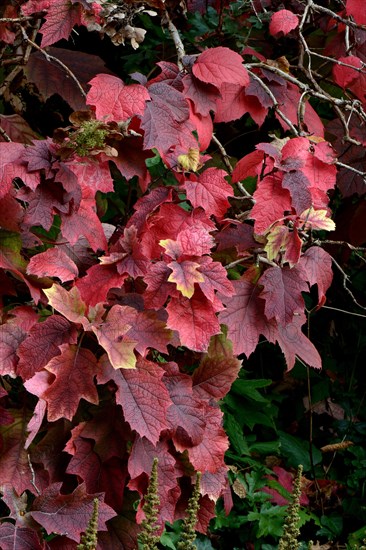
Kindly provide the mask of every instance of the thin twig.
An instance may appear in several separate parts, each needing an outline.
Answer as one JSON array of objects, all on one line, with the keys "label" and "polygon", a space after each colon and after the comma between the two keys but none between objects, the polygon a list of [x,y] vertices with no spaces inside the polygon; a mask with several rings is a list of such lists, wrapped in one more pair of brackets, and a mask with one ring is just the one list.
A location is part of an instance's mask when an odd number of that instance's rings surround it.
[{"label": "thin twig", "polygon": [[86,93],[83,88],[80,82],[73,72],[61,61],[56,57],[49,54],[42,48],[39,46],[32,40],[28,37],[23,27],[21,27],[22,33],[23,38],[33,47],[41,53],[45,57],[48,62],[52,61],[56,63],[62,67],[67,74],[76,84],[80,92],[85,99],[86,97]]},{"label": "thin twig", "polygon": [[215,135],[214,133],[212,136],[212,140],[217,146],[221,154],[224,163],[230,174],[233,172],[233,169],[230,162],[229,157],[224,147]]}]

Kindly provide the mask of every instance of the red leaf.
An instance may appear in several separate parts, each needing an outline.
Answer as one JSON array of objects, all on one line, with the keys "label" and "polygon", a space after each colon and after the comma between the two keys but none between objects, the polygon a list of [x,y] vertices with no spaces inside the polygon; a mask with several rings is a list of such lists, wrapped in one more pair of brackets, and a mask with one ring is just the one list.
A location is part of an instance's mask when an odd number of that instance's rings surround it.
[{"label": "red leaf", "polygon": [[178,332],[182,344],[192,350],[197,351],[206,351],[208,347],[209,341],[212,335],[220,333],[220,328],[218,320],[216,316],[217,304],[212,304],[203,294],[201,290],[197,289],[191,299],[182,296],[176,297],[172,297],[167,307],[169,317],[167,322],[168,327]]},{"label": "red leaf", "polygon": [[82,8],[80,4],[74,4],[69,2],[69,0],[62,0],[60,1],[48,3],[46,19],[40,30],[43,35],[41,45],[43,48],[52,44],[62,39],[68,39],[71,32],[74,26],[81,24],[81,20]]},{"label": "red leaf", "polygon": [[278,326],[275,331],[273,337],[279,344],[285,356],[288,369],[289,371],[294,366],[297,356],[302,359],[303,362],[314,368],[321,369],[321,359],[319,354],[315,347],[302,331],[301,328],[306,321],[305,314],[294,316],[294,317],[290,324],[284,327],[282,326]]},{"label": "red leaf", "polygon": [[127,276],[126,274],[120,274],[118,273],[115,265],[102,265],[98,264],[90,267],[87,271],[87,275],[76,281],[76,287],[80,290],[81,299],[91,307],[97,304],[105,301],[109,290],[112,288],[120,288]]},{"label": "red leaf", "polygon": [[42,398],[46,400],[48,404],[48,420],[51,422],[63,417],[71,420],[75,413],[78,407],[80,399],[83,398],[89,402],[94,404],[98,404],[98,394],[93,380],[97,370],[97,360],[91,351],[72,345],[60,344],[61,355],[55,357],[48,362],[45,368],[50,372],[55,375],[55,379],[47,390],[42,394]]},{"label": "red leaf", "polygon": [[[0,123],[2,128],[7,134],[13,142],[17,142],[27,144],[31,144],[33,140],[37,139],[37,134],[33,131],[24,118],[17,114],[10,115],[6,115],[0,114]],[[0,141],[5,141],[4,137],[0,135]]]},{"label": "red leaf", "polygon": [[332,259],[330,255],[320,247],[314,246],[308,249],[303,255],[300,261],[301,268],[305,270],[307,280],[310,286],[317,284],[318,290],[318,307],[324,304],[326,300],[326,296],[325,295],[332,282],[333,277],[332,266]]},{"label": "red leaf", "polygon": [[162,240],[158,243],[165,248],[165,253],[172,258],[177,259],[181,256],[202,256],[206,254],[209,254],[215,243],[213,238],[208,231],[203,225],[197,223],[197,225],[188,227],[189,228],[184,229],[178,233],[176,240],[168,239]]},{"label": "red leaf", "polygon": [[51,288],[43,290],[48,299],[48,303],[55,309],[73,323],[82,323],[86,321],[85,315],[86,313],[86,304],[81,299],[79,290],[76,286],[72,287],[70,291],[55,283],[54,283]]},{"label": "red leaf", "polygon": [[307,285],[303,278],[303,271],[295,267],[291,269],[287,267],[282,268],[278,267],[269,267],[260,278],[258,284],[263,285],[263,289],[259,296],[265,300],[265,314],[268,320],[275,318],[280,324],[285,325],[291,323],[295,314],[302,313],[305,306],[301,292],[307,290]]},{"label": "red leaf", "polygon": [[[278,481],[289,493],[293,493],[293,486],[294,476],[289,472],[278,466],[274,466],[273,471],[276,475],[278,479]],[[271,500],[275,503],[280,506],[285,506],[289,505],[289,501],[279,493],[275,488],[265,487],[260,490],[272,496]],[[302,492],[300,499],[300,503],[302,506],[306,506],[309,504],[309,500],[305,492]],[[270,480],[275,479],[271,476],[265,476]]]},{"label": "red leaf", "polygon": [[94,195],[98,190],[104,193],[113,192],[113,181],[110,174],[110,170],[108,162],[110,160],[103,161],[99,158],[80,158],[76,157],[66,163],[62,163],[76,176],[79,185],[82,187],[87,187],[92,190]]},{"label": "red leaf", "polygon": [[255,219],[254,229],[255,233],[260,234],[265,233],[272,223],[284,217],[284,211],[291,211],[291,200],[289,191],[281,186],[281,180],[276,176],[266,176],[259,184],[253,196],[256,202],[253,207],[251,213],[251,218]]},{"label": "red leaf", "polygon": [[364,6],[357,0],[347,0],[346,5],[346,10],[347,14],[353,17],[354,17],[355,21],[358,25],[366,25],[366,14],[364,8]]},{"label": "red leaf", "polygon": [[217,101],[220,97],[220,93],[216,87],[209,83],[203,83],[191,74],[186,74],[183,79],[184,91],[185,97],[191,100],[194,106],[194,112],[203,116],[209,115],[211,111],[215,112]]},{"label": "red leaf", "polygon": [[272,15],[269,27],[270,35],[275,36],[281,34],[286,35],[293,30],[299,25],[299,19],[295,14],[288,10],[283,9],[276,12]]},{"label": "red leaf", "polygon": [[88,200],[83,200],[78,208],[71,207],[69,213],[60,213],[62,234],[73,246],[81,236],[85,236],[94,252],[107,249],[107,242],[102,225],[95,211],[95,203],[94,199],[88,198]]},{"label": "red leaf", "polygon": [[239,160],[234,169],[232,175],[232,182],[235,183],[239,181],[244,180],[248,177],[255,177],[260,174],[263,165],[264,155],[262,151],[257,150],[250,153]]},{"label": "red leaf", "polygon": [[193,296],[195,289],[195,283],[203,282],[204,278],[202,274],[197,270],[201,266],[197,262],[193,262],[188,260],[179,262],[175,261],[169,263],[168,266],[172,271],[169,276],[168,281],[176,283],[177,290],[179,290],[183,296],[190,298]]},{"label": "red leaf", "polygon": [[19,327],[9,323],[7,324],[0,325],[0,375],[8,375],[14,378],[19,374],[17,366],[18,364],[18,357],[17,355],[19,346],[26,337],[26,332]]},{"label": "red leaf", "polygon": [[145,87],[138,84],[133,84],[127,85],[120,79],[114,76],[106,74],[99,74],[90,81],[91,88],[87,95],[87,104],[95,107],[96,117],[102,120],[119,122],[128,120],[131,117],[144,114],[146,102],[150,99],[149,93]]},{"label": "red leaf", "polygon": [[[47,99],[54,94],[59,94],[71,106],[74,111],[86,109],[86,104],[85,99],[76,83],[66,72],[63,67],[51,58],[47,58],[41,53],[36,51],[30,55],[28,62],[24,69],[26,75],[28,80],[35,83],[43,98]],[[102,59],[96,55],[89,54],[79,51],[73,51],[57,47],[48,47],[47,52],[49,55],[56,58],[69,68],[77,78],[86,92],[88,83],[97,73],[107,72]]]},{"label": "red leaf", "polygon": [[214,215],[219,218],[222,218],[230,205],[228,198],[234,195],[232,187],[227,182],[224,177],[228,175],[224,170],[212,167],[207,169],[198,176],[198,181],[185,181],[184,186],[187,193],[187,197],[195,208],[203,207],[208,215]]},{"label": "red leaf", "polygon": [[70,257],[57,247],[55,247],[47,250],[32,257],[27,267],[27,273],[41,277],[49,276],[54,277],[58,277],[63,282],[73,280],[78,274],[78,269],[77,267]]},{"label": "red leaf", "polygon": [[204,439],[197,445],[188,449],[188,454],[190,462],[197,471],[215,473],[224,465],[224,456],[228,446],[228,439],[222,427],[222,413],[219,408],[207,407],[205,417],[206,423]]},{"label": "red leaf", "polygon": [[193,395],[192,384],[192,378],[188,375],[179,372],[178,367],[174,364],[170,363],[164,365],[166,373],[163,379],[168,389],[172,403],[167,412],[167,419],[174,444],[177,450],[182,452],[189,447],[199,444],[202,440],[206,423],[204,418],[205,412],[205,408],[202,400]]},{"label": "red leaf", "polygon": [[0,198],[2,198],[9,192],[12,187],[13,178],[19,178],[23,180],[25,184],[34,189],[39,185],[40,181],[39,173],[29,173],[24,162],[21,160],[24,149],[24,145],[19,143],[14,143],[0,142],[0,179],[2,183],[0,190]]},{"label": "red leaf", "polygon": [[198,284],[206,297],[212,302],[214,302],[215,290],[221,294],[221,295],[230,296],[234,293],[234,290],[231,282],[227,277],[227,270],[218,262],[214,262],[210,256],[204,256],[198,259],[199,265],[199,271],[203,276],[203,281],[199,281]]},{"label": "red leaf", "polygon": [[110,507],[103,502],[101,493],[89,495],[86,492],[84,483],[80,485],[70,494],[61,494],[60,490],[63,483],[59,483],[54,483],[45,489],[41,496],[37,497],[34,502],[30,514],[48,533],[66,534],[71,539],[79,542],[81,533],[85,531],[88,524],[93,513],[93,504],[94,498],[98,498],[99,502],[98,513],[98,531],[106,531],[107,529],[105,522],[117,515]]},{"label": "red leaf", "polygon": [[125,323],[131,326],[126,334],[127,337],[137,342],[135,348],[141,355],[145,355],[147,348],[155,349],[163,353],[168,353],[167,346],[172,341],[172,332],[166,327],[166,323],[159,317],[155,311],[150,311],[146,310],[140,311],[128,306],[123,306],[123,312],[122,316]]},{"label": "red leaf", "polygon": [[[177,484],[177,473],[175,469],[175,458],[170,454],[168,445],[166,441],[160,441],[154,446],[151,442],[144,438],[137,438],[133,446],[128,465],[131,480],[127,486],[132,490],[137,490],[142,497],[146,491],[146,474],[150,475],[153,461],[156,456],[158,459],[158,476],[159,482],[158,487],[160,503],[159,512],[159,522],[163,525],[165,521],[173,522],[176,503],[180,494],[180,490]],[[141,501],[136,515],[136,519],[139,524],[143,520],[145,516],[142,510],[142,506],[143,502]]]},{"label": "red leaf", "polygon": [[206,495],[212,500],[213,500],[215,503],[222,494],[228,483],[227,471],[227,467],[225,465],[220,468],[215,473],[207,472],[203,472],[200,482],[200,491],[201,495]]},{"label": "red leaf", "polygon": [[241,118],[244,114],[249,112],[256,121],[258,121],[258,115],[262,124],[267,113],[267,109],[263,113],[264,117],[262,116],[262,109],[254,108],[257,106],[253,103],[253,99],[245,95],[245,85],[233,83],[223,83],[220,88],[221,96],[217,101],[216,112],[214,120],[216,123],[229,122]]},{"label": "red leaf", "polygon": [[19,357],[19,374],[24,379],[29,379],[37,372],[41,370],[54,357],[60,355],[59,345],[68,343],[75,344],[77,336],[75,328],[63,317],[59,315],[52,315],[41,323],[35,324],[30,330],[28,336],[20,346],[18,351]]},{"label": "red leaf", "polygon": [[32,472],[30,467],[28,454],[25,448],[26,430],[28,419],[23,410],[8,409],[14,420],[11,424],[4,425],[0,425],[1,452],[0,455],[1,484],[9,484],[20,495],[27,490],[34,494],[36,489],[32,483]]},{"label": "red leaf", "polygon": [[20,528],[8,522],[5,522],[0,525],[0,537],[2,550],[44,550],[44,543],[41,544],[36,532],[32,529],[28,528]]},{"label": "red leaf", "polygon": [[235,292],[232,298],[222,299],[227,308],[219,314],[220,323],[226,324],[228,328],[228,338],[232,341],[234,354],[239,355],[244,352],[247,357],[253,352],[257,345],[260,335],[267,336],[269,333],[270,326],[264,314],[264,300],[259,297],[260,289],[249,281],[242,277],[240,280],[233,282]]},{"label": "red leaf", "polygon": [[243,86],[249,85],[249,76],[246,69],[243,64],[243,59],[239,54],[226,47],[209,48],[200,54],[192,69],[193,75],[203,82],[213,85],[220,90],[223,83],[236,84]]},{"label": "red leaf", "polygon": [[244,252],[248,249],[257,246],[258,244],[253,237],[253,227],[248,224],[230,220],[233,225],[229,225],[223,228],[216,236],[216,240],[218,243],[217,251],[219,251],[235,247],[238,252]]},{"label": "red leaf", "polygon": [[192,134],[194,127],[189,121],[190,110],[187,101],[182,93],[164,82],[161,82],[150,85],[149,90],[151,100],[146,104],[146,108],[143,115],[141,126],[144,131],[144,149],[148,149],[157,148],[160,154],[164,156],[168,152],[171,147],[177,148],[178,144],[184,143],[184,152],[188,152],[189,148],[197,149],[197,142]]},{"label": "red leaf", "polygon": [[147,288],[144,294],[144,300],[145,306],[149,309],[154,309],[159,310],[166,302],[168,298],[173,293],[178,293],[173,283],[168,282],[168,278],[171,272],[168,266],[165,262],[161,261],[151,265],[149,271],[144,278],[144,282],[147,284]]},{"label": "red leaf", "polygon": [[363,66],[362,62],[359,57],[353,56],[347,56],[345,57],[341,57],[337,60],[340,62],[355,67],[354,70],[353,68],[338,64],[334,64],[333,69],[333,75],[335,80],[341,87],[346,88],[356,80],[360,75],[359,71],[355,69],[359,69]]},{"label": "red leaf", "polygon": [[133,350],[138,342],[126,336],[131,326],[125,319],[124,313],[130,309],[128,306],[115,305],[111,309],[106,320],[101,324],[92,326],[92,330],[96,335],[99,343],[107,353],[110,362],[115,369],[134,369],[136,362],[136,358]]},{"label": "red leaf", "polygon": [[136,369],[128,370],[124,369],[118,370],[114,370],[105,356],[103,356],[100,362],[103,373],[98,374],[98,383],[105,383],[112,379],[117,386],[116,399],[117,403],[122,405],[125,418],[130,425],[132,429],[137,431],[142,438],[144,436],[155,445],[158,440],[162,431],[168,427],[166,415],[171,402],[168,391],[161,380],[164,374],[164,370],[152,362],[140,358],[137,362]]},{"label": "red leaf", "polygon": [[219,335],[212,338],[208,353],[202,359],[198,368],[194,371],[192,379],[193,383],[194,393],[202,399],[209,400],[213,398],[217,400],[221,399],[226,395],[237,376],[241,367],[241,362],[233,355],[231,342],[225,339],[223,335]]}]

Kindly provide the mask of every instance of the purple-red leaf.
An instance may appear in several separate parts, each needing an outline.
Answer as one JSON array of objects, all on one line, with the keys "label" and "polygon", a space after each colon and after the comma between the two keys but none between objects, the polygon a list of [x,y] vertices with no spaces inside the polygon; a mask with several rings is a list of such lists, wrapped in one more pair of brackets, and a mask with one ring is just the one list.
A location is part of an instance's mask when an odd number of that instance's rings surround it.
[{"label": "purple-red leaf", "polygon": [[85,531],[92,516],[93,512],[93,502],[96,497],[99,501],[98,512],[98,520],[97,531],[107,531],[106,522],[117,514],[110,507],[103,502],[103,493],[93,494],[89,495],[86,492],[84,483],[80,485],[70,494],[60,494],[62,482],[52,484],[44,490],[41,496],[37,497],[32,506],[31,516],[49,533],[56,533],[62,535],[67,535],[68,538],[79,542],[81,533]]}]

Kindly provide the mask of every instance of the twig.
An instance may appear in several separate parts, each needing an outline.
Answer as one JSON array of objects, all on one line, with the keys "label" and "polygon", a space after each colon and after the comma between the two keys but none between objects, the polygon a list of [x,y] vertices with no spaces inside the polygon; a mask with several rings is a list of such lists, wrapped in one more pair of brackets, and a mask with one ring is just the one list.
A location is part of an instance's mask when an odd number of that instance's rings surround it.
[{"label": "twig", "polygon": [[322,310],[323,308],[336,311],[350,315],[359,317],[366,318],[366,315],[348,311],[342,309],[324,305],[322,306]]},{"label": "twig", "polygon": [[177,54],[177,65],[181,71],[184,67],[182,59],[185,55],[185,49],[178,30],[174,24],[171,20],[167,10],[165,12],[165,17],[167,21],[168,30],[174,43]]},{"label": "twig", "polygon": [[343,278],[342,285],[347,294],[350,296],[354,304],[358,307],[366,311],[366,307],[359,304],[351,291],[347,286],[347,281],[349,281],[349,278],[342,268],[334,258],[332,256],[332,260],[334,264],[338,269],[342,275]]},{"label": "twig", "polygon": [[4,140],[8,142],[12,142],[12,139],[10,137],[3,128],[2,129],[0,125],[0,134],[4,139]]},{"label": "twig", "polygon": [[28,37],[23,27],[21,27],[22,35],[25,40],[33,47],[42,53],[48,62],[52,61],[60,65],[69,76],[76,84],[80,92],[85,99],[86,97],[86,93],[83,88],[80,82],[73,72],[61,61],[56,57],[49,54],[42,48],[39,46],[32,40]]},{"label": "twig", "polygon": [[217,146],[221,154],[224,163],[230,174],[233,172],[233,169],[230,162],[229,157],[224,147],[215,135],[214,133],[212,136],[212,140]]}]

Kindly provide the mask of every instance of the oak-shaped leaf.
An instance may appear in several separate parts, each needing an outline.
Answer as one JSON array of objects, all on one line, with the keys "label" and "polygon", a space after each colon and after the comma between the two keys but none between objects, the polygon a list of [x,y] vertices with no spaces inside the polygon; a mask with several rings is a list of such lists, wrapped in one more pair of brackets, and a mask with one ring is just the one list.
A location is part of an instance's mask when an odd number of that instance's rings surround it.
[{"label": "oak-shaped leaf", "polygon": [[205,296],[212,302],[214,302],[215,290],[222,295],[231,296],[234,292],[234,290],[231,281],[228,279],[226,270],[221,263],[212,261],[211,257],[206,255],[198,259],[199,271],[203,275],[203,280],[198,282],[198,284]]},{"label": "oak-shaped leaf", "polygon": [[221,97],[217,100],[216,111],[214,121],[218,123],[221,122],[230,122],[240,118],[248,112],[255,122],[260,126],[262,125],[268,113],[268,109],[261,104],[257,95],[249,94],[249,88],[239,84],[235,84],[223,83],[220,89]]},{"label": "oak-shaped leaf", "polygon": [[270,34],[273,36],[277,36],[280,34],[286,35],[293,30],[299,25],[299,20],[297,16],[292,12],[283,8],[282,10],[277,11],[272,15],[269,27]]},{"label": "oak-shaped leaf", "polygon": [[242,364],[234,355],[232,349],[232,343],[226,339],[224,335],[216,335],[211,340],[207,354],[202,359],[199,366],[194,372],[192,378],[194,393],[202,399],[208,400],[213,399],[218,400],[224,397],[237,377]]},{"label": "oak-shaped leaf", "polygon": [[212,501],[216,502],[220,496],[222,496],[225,489],[228,483],[227,470],[227,466],[223,465],[214,473],[209,472],[207,471],[202,474],[200,481],[200,491],[201,495],[207,495]]},{"label": "oak-shaped leaf", "polygon": [[228,338],[232,341],[234,354],[239,355],[243,353],[248,357],[254,350],[258,343],[260,335],[266,336],[269,334],[270,326],[265,316],[264,311],[265,301],[259,297],[260,288],[244,277],[240,279],[232,282],[235,290],[234,295],[228,298],[222,297],[223,302],[227,307],[219,313],[219,321],[228,327]]},{"label": "oak-shaped leaf", "polygon": [[0,433],[1,449],[0,458],[1,480],[1,484],[7,484],[14,488],[17,494],[20,495],[27,490],[34,494],[35,490],[33,483],[32,471],[29,462],[29,457],[25,448],[26,430],[29,417],[24,410],[8,409],[13,418],[13,422],[5,425],[0,425]]},{"label": "oak-shaped leaf", "polygon": [[192,384],[192,378],[188,375],[180,372],[178,366],[174,363],[163,364],[166,374],[163,379],[168,389],[172,403],[167,412],[167,418],[172,436],[173,442],[177,450],[182,452],[189,447],[199,444],[202,440],[206,423],[204,418],[205,412],[205,406],[201,399],[193,393]]},{"label": "oak-shaped leaf", "polygon": [[300,315],[294,316],[290,324],[285,326],[277,325],[272,333],[273,341],[277,341],[285,357],[288,370],[292,369],[295,363],[297,357],[299,357],[303,362],[312,367],[320,370],[322,365],[321,358],[316,348],[303,332],[302,327],[306,322],[306,318],[304,312]]},{"label": "oak-shaped leaf", "polygon": [[52,422],[60,418],[65,418],[71,420],[75,413],[82,398],[96,405],[98,404],[98,395],[94,381],[94,377],[97,371],[97,359],[91,351],[74,345],[63,344],[60,346],[61,354],[53,358],[46,366],[45,369],[55,375],[55,378],[47,390],[42,394],[42,398],[47,401],[48,409],[48,420]]},{"label": "oak-shaped leaf", "polygon": [[210,111],[215,112],[217,100],[220,98],[220,93],[216,86],[209,83],[205,83],[198,79],[192,74],[186,74],[183,78],[184,93],[185,97],[191,100],[194,106],[195,113],[205,116],[209,115]]},{"label": "oak-shaped leaf", "polygon": [[201,264],[187,260],[179,262],[175,261],[170,262],[168,266],[172,271],[168,278],[168,281],[176,283],[176,286],[183,296],[190,298],[193,296],[195,288],[195,283],[204,282],[204,277],[198,270]]},{"label": "oak-shaped leaf", "polygon": [[72,494],[64,494],[60,493],[62,482],[54,483],[47,487],[40,496],[35,499],[30,513],[34,520],[38,522],[48,533],[55,533],[66,536],[71,539],[79,542],[81,533],[85,531],[88,524],[93,513],[93,502],[96,497],[99,501],[98,514],[98,531],[107,531],[106,522],[117,514],[108,505],[103,502],[103,493],[91,494],[87,494],[84,484],[78,485]]},{"label": "oak-shaped leaf", "polygon": [[48,303],[55,309],[70,321],[74,323],[81,323],[85,320],[86,305],[81,299],[79,290],[76,286],[72,287],[70,291],[68,291],[61,286],[55,283],[51,288],[43,290],[48,299]]},{"label": "oak-shaped leaf", "polygon": [[139,84],[131,84],[127,85],[120,79],[112,75],[104,74],[100,74],[95,77],[89,83],[91,87],[87,95],[87,104],[92,105],[95,109],[97,119],[120,122],[125,121],[136,115],[143,115],[146,102],[151,98],[147,89]]},{"label": "oak-shaped leaf", "polygon": [[97,377],[98,383],[106,383],[111,380],[117,385],[116,402],[122,406],[125,418],[130,425],[141,437],[145,437],[154,444],[158,441],[162,431],[168,427],[167,416],[167,411],[171,403],[168,391],[162,381],[164,370],[156,364],[141,358],[137,360],[136,368],[130,370],[124,369],[114,370],[105,354],[100,361],[100,368]]},{"label": "oak-shaped leaf", "polygon": [[[61,2],[48,2],[47,13],[45,18],[45,22],[42,26],[40,30],[43,36],[41,42],[41,46],[44,47],[48,46],[62,39],[68,39],[69,36],[74,26],[81,24],[82,7],[79,3],[75,4],[68,2],[68,0],[61,0]],[[23,10],[26,14],[30,12],[27,10]]]},{"label": "oak-shaped leaf", "polygon": [[193,75],[200,80],[205,83],[211,84],[220,90],[223,83],[236,84],[243,86],[249,85],[249,76],[247,71],[243,64],[243,59],[239,54],[226,47],[210,48],[201,53],[194,64],[192,68]]},{"label": "oak-shaped leaf", "polygon": [[43,550],[45,547],[43,542],[41,543],[35,530],[25,527],[19,527],[8,522],[5,522],[0,525],[0,530],[1,550]]},{"label": "oak-shaped leaf", "polygon": [[60,354],[59,345],[68,343],[76,345],[77,335],[75,327],[71,325],[69,321],[60,315],[52,315],[42,322],[33,325],[26,339],[20,345],[18,350],[19,360],[18,374],[24,379],[29,379],[37,372],[41,370],[51,359]]},{"label": "oak-shaped leaf", "polygon": [[92,265],[87,271],[86,275],[76,281],[75,286],[79,289],[82,300],[90,306],[94,306],[98,303],[102,303],[106,301],[108,291],[112,288],[120,288],[127,277],[126,273],[122,274],[118,273],[117,269],[115,264],[111,265],[104,265],[99,264],[95,265]]},{"label": "oak-shaped leaf", "polygon": [[25,162],[21,159],[24,152],[24,145],[19,143],[11,142],[4,142],[0,144],[0,178],[2,182],[0,189],[0,198],[4,197],[11,189],[14,178],[21,178],[23,182],[33,190],[40,184],[40,176],[38,172],[32,173],[28,172]]},{"label": "oak-shaped leaf", "polygon": [[221,307],[221,303],[216,299],[212,302],[206,298],[200,289],[196,289],[190,300],[182,295],[177,297],[172,297],[167,307],[169,317],[167,323],[168,327],[178,332],[182,344],[192,350],[197,351],[206,351],[208,347],[209,341],[212,335],[217,334],[221,332],[216,313]]},{"label": "oak-shaped leaf", "polygon": [[170,239],[165,239],[160,241],[159,244],[165,249],[165,253],[172,258],[177,259],[181,256],[202,256],[206,254],[209,254],[215,243],[213,238],[205,227],[201,224],[198,223],[195,225],[182,230],[178,234],[176,240]]},{"label": "oak-shaped leaf", "polygon": [[74,51],[58,47],[47,47],[47,52],[51,57],[46,58],[41,52],[36,51],[31,54],[24,70],[27,80],[35,83],[39,91],[45,100],[55,94],[60,94],[65,101],[71,106],[74,111],[86,109],[85,98],[82,94],[78,84],[69,76],[65,70],[54,58],[60,61],[70,69],[77,78],[83,89],[87,92],[87,84],[97,73],[107,72],[102,59],[98,56],[79,51]]},{"label": "oak-shaped leaf", "polygon": [[318,289],[318,305],[320,306],[324,304],[326,299],[325,295],[333,280],[332,263],[332,257],[324,250],[320,247],[312,246],[305,252],[301,258],[300,263],[301,268],[306,272],[306,279],[309,283],[310,286],[317,285]]},{"label": "oak-shaped leaf", "polygon": [[218,407],[212,407],[207,405],[205,416],[206,423],[204,436],[198,445],[188,448],[188,453],[189,459],[196,471],[215,473],[224,466],[224,456],[228,446],[228,438],[222,426],[222,413]]},{"label": "oak-shaped leaf", "polygon": [[75,450],[66,470],[66,474],[72,474],[76,475],[85,482],[86,489],[88,493],[102,492],[105,493],[105,502],[116,510],[120,510],[122,506],[123,488],[126,484],[127,468],[125,464],[117,457],[112,457],[107,461],[103,462],[95,451],[93,441],[79,436],[74,442]]},{"label": "oak-shaped leaf", "polygon": [[149,93],[152,100],[147,102],[145,111],[142,117],[141,126],[144,131],[144,149],[151,149],[155,147],[164,158],[171,147],[177,148],[179,144],[182,144],[182,151],[178,150],[178,154],[185,153],[191,148],[197,148],[197,142],[192,133],[195,128],[189,120],[190,111],[187,101],[182,93],[165,82],[153,83],[149,88]]},{"label": "oak-shaped leaf", "polygon": [[[133,445],[128,464],[128,468],[131,479],[128,485],[129,489],[138,491],[142,497],[146,494],[146,488],[147,476],[150,476],[153,461],[155,457],[158,458],[158,489],[160,501],[158,521],[162,528],[165,521],[173,522],[175,518],[175,510],[178,499],[180,495],[180,489],[177,482],[178,473],[176,470],[176,459],[171,455],[167,440],[160,441],[155,445],[145,438],[137,437]],[[143,500],[141,500],[138,507],[135,520],[139,523],[144,519],[145,515],[143,511]]]},{"label": "oak-shaped leaf", "polygon": [[358,0],[347,0],[346,5],[346,9],[347,15],[352,16],[357,24],[360,25],[366,25],[366,16],[364,8],[363,10],[363,5],[358,2]]},{"label": "oak-shaped leaf", "polygon": [[23,342],[26,337],[26,332],[20,327],[8,323],[6,324],[0,325],[0,375],[8,375],[14,378],[18,375],[18,363],[19,359],[18,354],[18,347]]},{"label": "oak-shaped leaf", "polygon": [[258,284],[262,285],[263,289],[259,296],[265,300],[265,314],[268,320],[275,318],[280,324],[285,325],[290,323],[295,315],[303,312],[305,305],[304,300],[301,293],[308,290],[307,284],[303,277],[303,271],[296,267],[291,268],[287,267],[282,268],[278,267],[269,267],[260,278]]},{"label": "oak-shaped leaf", "polygon": [[283,188],[281,180],[278,176],[275,175],[271,176],[266,176],[259,184],[253,196],[256,201],[252,209],[250,216],[255,220],[254,229],[255,233],[260,234],[265,233],[272,223],[284,217],[284,213],[287,211],[291,211],[291,199],[289,191]]},{"label": "oak-shaped leaf", "polygon": [[111,322],[111,314],[112,310],[115,316],[112,318],[116,320],[116,328],[124,323],[129,327],[126,333],[126,337],[131,341],[135,341],[135,348],[141,355],[145,355],[147,348],[155,349],[163,353],[168,353],[167,346],[172,341],[172,331],[167,329],[165,321],[154,311],[145,310],[141,311],[129,306],[121,306],[117,305],[112,307],[108,315],[107,322]]},{"label": "oak-shaped leaf", "polygon": [[136,358],[134,352],[137,342],[126,335],[133,326],[127,322],[124,315],[125,311],[130,308],[127,306],[114,305],[111,309],[106,320],[101,324],[96,324],[91,327],[97,338],[99,343],[107,353],[110,362],[115,369],[133,369],[136,364]]},{"label": "oak-shaped leaf", "polygon": [[144,282],[147,284],[147,288],[144,294],[144,300],[145,306],[149,309],[159,310],[164,305],[168,298],[170,296],[174,293],[178,293],[174,283],[169,282],[168,279],[171,271],[166,262],[161,261],[151,265],[148,272],[144,278]]},{"label": "oak-shaped leaf", "polygon": [[184,184],[187,196],[194,208],[203,207],[208,216],[213,215],[221,219],[225,214],[230,205],[228,198],[234,195],[232,187],[227,182],[225,178],[227,174],[224,170],[213,167],[210,167],[200,174],[197,181],[190,180],[186,180]]},{"label": "oak-shaped leaf", "polygon": [[27,273],[41,277],[47,276],[54,277],[58,277],[63,282],[73,280],[78,274],[78,268],[71,258],[64,252],[57,247],[53,247],[32,257],[27,267]]},{"label": "oak-shaped leaf", "polygon": [[95,192],[84,187],[83,195],[87,193],[89,196],[83,197],[82,203],[77,207],[71,204],[69,212],[60,212],[61,224],[61,231],[64,238],[69,241],[71,245],[75,244],[81,236],[85,236],[94,252],[101,250],[107,250],[107,242],[103,227],[97,214],[94,196]]}]

